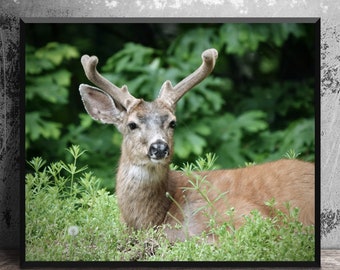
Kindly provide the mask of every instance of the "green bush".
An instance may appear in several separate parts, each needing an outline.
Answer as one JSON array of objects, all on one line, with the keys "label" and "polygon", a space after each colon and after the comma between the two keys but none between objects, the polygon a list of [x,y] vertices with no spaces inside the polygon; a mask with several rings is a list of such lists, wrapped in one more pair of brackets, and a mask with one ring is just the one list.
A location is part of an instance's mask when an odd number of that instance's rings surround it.
[{"label": "green bush", "polygon": [[[60,161],[48,164],[40,157],[32,159],[28,164],[32,169],[32,173],[26,173],[25,185],[25,262],[40,261],[314,261],[315,247],[314,226],[303,226],[298,220],[298,209],[294,209],[287,205],[290,214],[285,214],[275,208],[275,199],[267,203],[275,214],[273,218],[263,218],[257,210],[245,217],[245,224],[236,231],[233,226],[232,217],[234,209],[229,210],[230,220],[221,225],[215,224],[216,217],[213,213],[210,218],[210,231],[189,239],[183,242],[169,243],[160,230],[156,232],[152,229],[136,231],[128,230],[125,225],[121,223],[116,197],[100,187],[100,180],[85,167],[79,166],[80,160],[84,157],[86,152],[81,150],[78,146],[71,146],[68,150],[70,162]],[[215,156],[210,154],[204,158],[200,158],[192,164],[188,162],[181,170],[190,175],[196,170],[212,169],[215,165]],[[207,199],[205,191],[201,189],[199,183],[205,179],[197,179],[197,184],[194,180],[191,187],[196,190]],[[218,242],[214,244],[208,243],[208,236],[211,232],[218,238]],[[208,201],[208,207],[212,207],[212,203]],[[206,209],[197,209],[198,212]]]},{"label": "green bush", "polygon": [[61,135],[62,124],[55,121],[55,114],[68,103],[69,88],[71,81],[71,72],[60,66],[66,60],[79,57],[79,52],[72,46],[64,44],[53,43],[49,43],[45,46],[37,50],[31,46],[26,46],[26,130],[26,135],[25,146],[27,150],[31,147],[33,142],[41,138],[58,140]]}]

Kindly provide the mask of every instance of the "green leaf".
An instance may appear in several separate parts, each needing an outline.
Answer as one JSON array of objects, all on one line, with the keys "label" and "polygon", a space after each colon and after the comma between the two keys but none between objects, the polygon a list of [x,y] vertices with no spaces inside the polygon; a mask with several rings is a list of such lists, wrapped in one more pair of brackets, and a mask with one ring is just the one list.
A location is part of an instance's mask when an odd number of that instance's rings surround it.
[{"label": "green leaf", "polygon": [[51,121],[47,121],[43,119],[39,112],[29,112],[31,113],[26,113],[26,136],[28,136],[30,140],[34,141],[40,138],[41,137],[48,139],[49,138],[57,139],[59,138],[61,133],[60,131],[61,127],[60,123],[53,122]]},{"label": "green leaf", "polygon": [[248,111],[239,116],[237,119],[239,126],[246,130],[246,131],[253,132],[253,133],[262,130],[266,129],[268,125],[266,121],[263,119],[267,116],[264,112],[260,111]]},{"label": "green leaf", "polygon": [[180,158],[188,158],[190,154],[193,154],[198,155],[202,154],[203,150],[206,145],[206,143],[205,139],[197,134],[190,130],[184,129],[182,129],[175,133],[175,151]]},{"label": "green leaf", "polygon": [[38,58],[42,59],[46,59],[50,61],[56,66],[60,65],[64,59],[68,60],[74,58],[78,58],[79,56],[78,50],[74,47],[70,45],[66,44],[63,44],[55,42],[51,42],[46,45],[46,46],[41,48],[36,51],[35,56]]}]

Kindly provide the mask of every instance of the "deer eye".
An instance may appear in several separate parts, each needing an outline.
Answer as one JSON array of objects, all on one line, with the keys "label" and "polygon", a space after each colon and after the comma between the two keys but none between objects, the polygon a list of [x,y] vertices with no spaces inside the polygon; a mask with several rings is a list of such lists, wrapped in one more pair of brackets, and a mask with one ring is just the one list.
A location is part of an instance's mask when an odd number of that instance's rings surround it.
[{"label": "deer eye", "polygon": [[127,124],[129,125],[127,125],[131,131],[132,130],[133,130],[139,127],[138,126],[135,122],[131,122]]},{"label": "deer eye", "polygon": [[176,127],[176,121],[172,120],[174,121],[172,121],[169,123],[169,127],[173,129]]}]

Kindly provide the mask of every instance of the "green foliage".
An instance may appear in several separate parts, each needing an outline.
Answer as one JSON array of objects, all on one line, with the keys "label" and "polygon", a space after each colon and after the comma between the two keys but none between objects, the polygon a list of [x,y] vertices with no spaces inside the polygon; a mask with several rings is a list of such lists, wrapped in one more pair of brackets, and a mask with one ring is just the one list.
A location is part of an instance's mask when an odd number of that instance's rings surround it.
[{"label": "green foliage", "polygon": [[285,155],[284,156],[285,158],[292,159],[296,159],[300,154],[301,153],[296,153],[293,149],[289,149]]},{"label": "green foliage", "polygon": [[217,169],[215,167],[215,165],[217,158],[215,154],[211,153],[207,153],[204,158],[202,157],[198,157],[196,161],[193,163],[186,162],[182,169],[182,171],[187,175],[191,173],[189,172],[196,171],[204,171]]},{"label": "green foliage", "polygon": [[61,134],[62,124],[55,121],[54,113],[62,106],[68,103],[69,87],[71,83],[71,72],[62,67],[63,61],[78,57],[80,53],[73,47],[66,44],[60,44],[53,42],[37,50],[31,46],[26,46],[26,104],[27,108],[26,115],[26,141],[25,145],[27,149],[32,146],[32,142],[38,141],[41,138],[58,140]]},{"label": "green foliage", "polygon": [[[26,174],[25,197],[25,225],[26,261],[44,260],[48,261],[63,260],[78,260],[83,259],[92,254],[91,260],[105,260],[105,251],[111,247],[110,241],[114,241],[115,228],[120,228],[117,211],[116,198],[99,188],[100,180],[84,167],[79,167],[77,160],[85,153],[77,146],[71,146],[68,150],[73,160],[70,164],[64,161],[60,161],[44,166],[46,162],[41,157],[32,159],[29,164],[35,171]],[[100,246],[100,251],[96,245],[102,241],[105,236],[107,247]]]},{"label": "green foliage", "polygon": [[[269,42],[273,44],[278,47],[281,47],[286,40],[288,39],[290,34],[296,37],[301,37],[305,35],[305,32],[296,24],[291,24],[288,23],[284,24],[239,24],[235,26],[235,24],[227,24],[223,25],[220,29],[220,37],[223,38],[228,35],[228,43],[227,41],[228,46],[226,52],[232,54],[243,55],[250,52],[256,51],[260,47],[261,43],[265,42]],[[269,62],[269,58],[264,58],[260,65],[262,66],[263,71],[269,70],[273,67],[275,62]]]},{"label": "green foliage", "polygon": [[[26,48],[26,105],[25,144],[28,155],[42,154],[46,158],[57,160],[63,155],[63,150],[72,143],[77,143],[81,142],[82,146],[91,149],[91,153],[86,153],[88,165],[92,165],[93,158],[90,157],[92,153],[111,155],[114,157],[111,161],[101,162],[97,172],[104,168],[103,174],[108,181],[102,185],[113,188],[113,169],[109,170],[115,160],[119,151],[120,138],[114,137],[117,146],[111,150],[106,150],[105,146],[113,140],[112,135],[105,127],[98,124],[98,128],[87,114],[81,113],[79,109],[74,110],[71,88],[73,87],[71,79],[73,74],[68,69],[72,63],[71,59],[79,58],[79,52],[75,47],[65,44],[51,42],[40,48],[36,49],[29,45]],[[93,140],[99,136],[104,140]],[[83,135],[87,133],[91,133],[91,135]]]},{"label": "green foliage", "polygon": [[[161,230],[156,231],[152,229],[136,231],[128,230],[125,225],[121,223],[116,197],[100,187],[100,180],[86,168],[78,165],[80,159],[84,158],[86,152],[81,150],[78,146],[72,146],[67,150],[71,158],[71,162],[65,161],[59,161],[46,165],[46,161],[39,157],[28,162],[33,171],[26,174],[25,183],[25,261],[314,261],[315,247],[314,226],[303,226],[298,220],[299,210],[287,204],[288,214],[276,209],[274,199],[265,204],[272,208],[273,218],[263,218],[256,209],[245,217],[245,224],[237,230],[234,229],[232,218],[234,213],[238,209],[230,209],[227,213],[230,219],[221,225],[216,225],[216,215],[211,216],[209,231],[182,242],[170,243],[164,236]],[[187,164],[181,169],[190,175],[196,170],[204,170],[214,168],[215,155],[209,154],[204,158],[199,158],[192,164]],[[193,186],[202,196],[206,197],[206,191],[200,187],[199,183],[203,183],[206,179],[198,178],[192,182]],[[212,233],[218,241],[213,244],[208,240]]]},{"label": "green foliage", "polygon": [[[313,227],[304,227],[296,220],[294,216],[288,216],[279,211],[274,219],[265,218],[261,216],[259,212],[255,210],[250,215],[245,217],[245,223],[240,229],[233,231],[228,230],[228,224],[218,227],[214,227],[212,230],[218,238],[218,245],[209,244],[205,242],[205,234],[183,242],[177,242],[172,246],[160,244],[155,255],[148,259],[154,261],[162,260],[167,261],[223,261],[227,262],[240,261],[315,261],[314,252],[315,244]],[[280,226],[276,223],[282,220],[286,220],[284,224]]]},{"label": "green foliage", "polygon": [[[133,95],[148,100],[154,100],[164,80],[170,80],[174,85],[196,69],[201,63],[200,56],[203,50],[214,46],[220,54],[215,69],[205,80],[193,89],[178,102],[176,112],[178,123],[175,134],[175,148],[174,163],[193,162],[196,157],[208,152],[217,153],[217,166],[225,168],[237,167],[248,162],[262,162],[281,158],[291,147],[298,152],[301,159],[314,161],[314,93],[315,83],[314,64],[315,56],[313,24],[278,23],[268,24],[227,23],[215,24],[155,24],[53,25],[62,35],[50,36],[44,26],[28,25],[29,33],[26,54],[26,147],[28,159],[38,155],[46,159],[59,160],[65,148],[72,144],[78,144],[89,150],[84,155],[84,160],[103,181],[104,186],[114,191],[114,171],[120,155],[121,136],[115,128],[96,123],[85,112],[77,90],[79,83],[88,83],[78,59],[80,53],[97,54],[101,62],[97,69],[118,86],[126,84]],[[69,44],[76,44],[78,49],[65,43],[65,35]],[[41,40],[33,39],[36,34]],[[44,30],[47,37],[44,44]]]}]

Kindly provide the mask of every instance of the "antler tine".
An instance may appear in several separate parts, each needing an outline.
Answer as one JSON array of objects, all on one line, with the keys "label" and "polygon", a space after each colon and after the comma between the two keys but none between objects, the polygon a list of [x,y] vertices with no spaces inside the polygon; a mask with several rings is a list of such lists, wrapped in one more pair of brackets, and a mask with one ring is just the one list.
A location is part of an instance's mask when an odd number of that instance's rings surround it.
[{"label": "antler tine", "polygon": [[97,70],[96,67],[98,63],[98,57],[94,56],[83,55],[81,58],[81,63],[88,79],[97,86],[112,97],[115,102],[117,102],[127,110],[138,100],[130,94],[126,85],[125,85],[120,88],[115,85],[102,76]]},{"label": "antler tine", "polygon": [[203,61],[201,65],[198,69],[178,83],[174,88],[169,80],[165,81],[160,91],[158,98],[167,103],[172,107],[174,107],[180,98],[188,91],[208,76],[214,68],[216,60],[218,56],[217,50],[213,48],[203,51],[201,56]]}]

